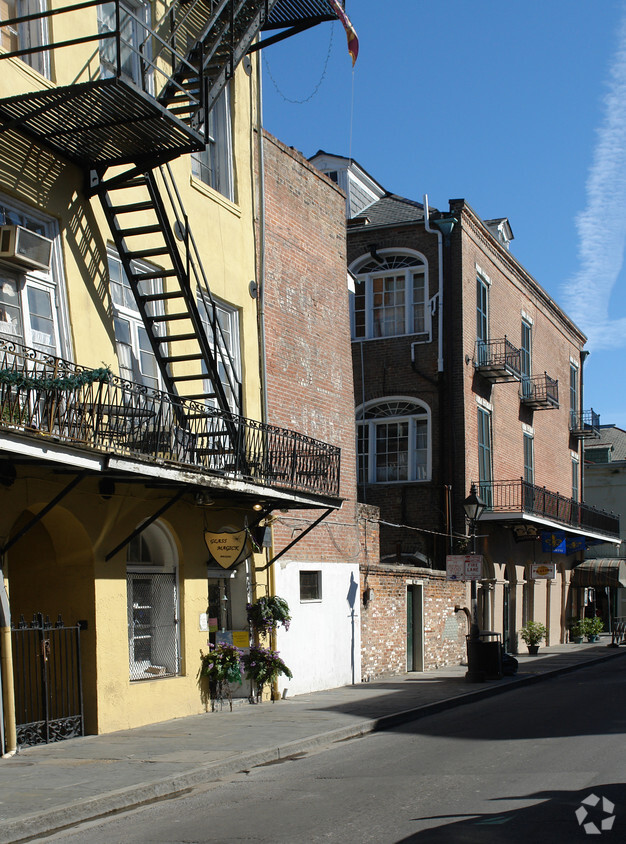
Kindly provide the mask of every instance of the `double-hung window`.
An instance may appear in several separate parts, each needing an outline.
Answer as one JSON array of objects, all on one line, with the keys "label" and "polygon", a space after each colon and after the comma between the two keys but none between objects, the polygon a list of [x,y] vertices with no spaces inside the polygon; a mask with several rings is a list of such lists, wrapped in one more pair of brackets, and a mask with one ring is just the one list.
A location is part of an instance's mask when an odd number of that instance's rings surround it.
[{"label": "double-hung window", "polygon": [[569,392],[570,396],[570,413],[571,427],[574,428],[578,427],[577,422],[580,410],[579,403],[579,374],[578,367],[574,364],[570,362],[570,388]]},{"label": "double-hung window", "polygon": [[[29,21],[25,21],[14,26],[5,26],[0,29],[0,46],[10,52],[23,49],[28,50],[45,46],[49,43],[48,28],[48,17],[41,17]],[[39,14],[47,9],[47,3],[43,0],[0,0],[0,21],[20,17]],[[47,51],[38,51],[23,55],[21,59],[45,77],[50,78],[49,57]]]},{"label": "double-hung window", "polygon": [[534,484],[534,439],[531,433],[524,432],[523,437],[524,478],[524,480],[530,484]]},{"label": "double-hung window", "polygon": [[[151,3],[138,0],[123,0],[119,4],[119,62],[121,75],[146,91],[151,91],[152,77],[149,64],[142,68],[143,56],[150,60],[150,47]],[[118,58],[116,37],[102,38],[100,45],[101,75],[105,78],[117,76]],[[100,34],[111,36],[117,32],[116,3],[104,3],[98,7],[98,30]]]},{"label": "double-hung window", "polygon": [[[230,409],[233,413],[240,414],[242,410],[240,406],[240,381],[241,375],[239,321],[239,312],[235,308],[216,300],[209,301],[208,298],[198,294],[198,307],[202,323],[210,346],[214,353],[220,382]],[[207,377],[203,386],[206,393],[214,393],[211,380]],[[207,404],[217,408],[217,399],[208,399]]]},{"label": "double-hung window", "polygon": [[205,149],[191,155],[192,176],[220,193],[230,200],[234,201],[232,138],[232,124],[229,87],[227,85],[216,101],[208,116],[208,123]]},{"label": "double-hung window", "polygon": [[489,339],[489,318],[488,310],[489,288],[487,281],[481,275],[477,275],[476,282],[476,333],[479,364],[487,362],[488,356],[487,343]]},{"label": "double-hung window", "polygon": [[478,447],[479,469],[479,478],[480,496],[487,506],[491,508],[493,499],[492,490],[493,473],[492,454],[492,434],[491,413],[486,408],[478,407]]},{"label": "double-hung window", "polygon": [[[61,356],[63,351],[60,333],[59,306],[59,295],[53,269],[43,270],[33,270],[9,264],[0,267],[0,338],[15,340],[50,355]],[[0,196],[0,225],[18,225],[42,235],[50,237],[53,233],[50,224],[30,216],[27,212],[4,204]]]},{"label": "double-hung window", "polygon": [[376,259],[368,258],[354,269],[357,279],[356,290],[352,298],[352,334],[354,339],[365,339],[405,335],[416,335],[416,342],[429,342],[431,327],[428,299],[426,264],[421,255],[383,254]]},{"label": "double-hung window", "polygon": [[405,399],[395,399],[369,404],[362,410],[357,425],[357,437],[358,473],[360,483],[381,483],[430,480],[431,470],[430,435],[430,415],[427,407],[417,400]]},{"label": "double-hung window", "polygon": [[520,367],[520,371],[523,395],[527,397],[531,394],[532,355],[532,326],[530,322],[523,318],[521,325]]},{"label": "double-hung window", "polygon": [[[113,304],[114,326],[118,363],[121,377],[126,380],[157,389],[160,383],[158,367],[145,326],[140,314],[129,282],[120,259],[113,250],[109,250],[108,259],[111,299]],[[162,281],[152,280],[147,283],[148,292],[154,294],[162,291]],[[136,262],[137,271],[150,271],[150,266],[141,262]],[[156,313],[156,305],[151,306]]]}]

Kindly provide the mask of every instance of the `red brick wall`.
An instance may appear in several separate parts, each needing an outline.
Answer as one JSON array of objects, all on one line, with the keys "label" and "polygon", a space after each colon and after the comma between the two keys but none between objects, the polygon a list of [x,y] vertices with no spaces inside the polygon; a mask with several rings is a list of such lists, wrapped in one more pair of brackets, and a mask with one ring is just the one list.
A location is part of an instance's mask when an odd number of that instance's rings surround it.
[{"label": "red brick wall", "polygon": [[455,605],[462,606],[466,603],[464,583],[446,581],[445,574],[406,566],[381,566],[372,566],[362,573],[362,592],[367,588],[373,589],[373,599],[365,606],[361,605],[362,676],[365,681],[388,675],[403,673],[407,670],[407,584],[423,583],[424,655],[424,669],[429,670],[448,665],[459,665],[466,657],[465,635],[467,631],[466,614],[454,612]]},{"label": "red brick wall", "polygon": [[[341,447],[341,495],[346,501],[341,509],[329,517],[289,551],[290,559],[324,562],[359,562],[363,525],[359,520],[356,501],[354,401],[346,266],[345,197],[338,187],[313,167],[299,152],[264,134],[265,183],[265,287],[264,294],[267,370],[268,422]],[[276,553],[321,514],[318,510],[275,513],[274,536]]]}]

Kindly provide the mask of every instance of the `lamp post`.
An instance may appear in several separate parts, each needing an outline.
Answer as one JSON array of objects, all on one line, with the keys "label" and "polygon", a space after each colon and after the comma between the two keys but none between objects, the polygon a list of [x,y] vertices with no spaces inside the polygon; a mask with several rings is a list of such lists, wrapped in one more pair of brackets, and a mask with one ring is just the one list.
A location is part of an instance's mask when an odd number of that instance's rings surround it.
[{"label": "lamp post", "polygon": [[[477,659],[479,653],[480,639],[480,631],[478,622],[477,587],[476,579],[471,579],[471,621],[470,632],[467,643],[467,652],[468,668],[465,679],[469,682],[477,682],[484,679],[484,675],[478,670]],[[476,554],[476,523],[480,518],[486,506],[477,493],[476,486],[472,484],[470,493],[464,501],[464,510],[469,522],[471,541],[471,553]]]}]

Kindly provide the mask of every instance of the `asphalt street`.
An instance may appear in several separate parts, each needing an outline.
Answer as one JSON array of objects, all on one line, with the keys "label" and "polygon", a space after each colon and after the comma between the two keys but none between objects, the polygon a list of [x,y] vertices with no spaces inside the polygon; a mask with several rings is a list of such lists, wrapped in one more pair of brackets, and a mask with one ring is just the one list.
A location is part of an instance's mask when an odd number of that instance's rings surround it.
[{"label": "asphalt street", "polygon": [[90,822],[44,840],[98,844],[149,842],[153,844],[203,842],[274,844],[308,842],[463,844],[526,844],[530,841],[563,844],[587,840],[626,841],[626,742],[626,666],[622,660],[614,660],[551,679],[413,721],[388,730],[318,748],[230,776],[227,780],[195,788],[188,796],[167,800],[102,821]]}]

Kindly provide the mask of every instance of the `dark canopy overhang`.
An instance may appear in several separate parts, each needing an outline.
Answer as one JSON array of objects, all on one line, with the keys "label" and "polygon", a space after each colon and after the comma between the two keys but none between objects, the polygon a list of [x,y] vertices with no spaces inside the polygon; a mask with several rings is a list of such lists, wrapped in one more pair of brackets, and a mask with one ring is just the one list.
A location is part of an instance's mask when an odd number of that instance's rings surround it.
[{"label": "dark canopy overhang", "polygon": [[599,558],[585,560],[574,568],[571,581],[572,585],[580,587],[626,587],[626,560],[622,558]]}]

